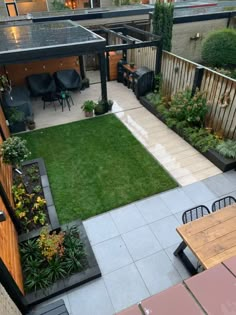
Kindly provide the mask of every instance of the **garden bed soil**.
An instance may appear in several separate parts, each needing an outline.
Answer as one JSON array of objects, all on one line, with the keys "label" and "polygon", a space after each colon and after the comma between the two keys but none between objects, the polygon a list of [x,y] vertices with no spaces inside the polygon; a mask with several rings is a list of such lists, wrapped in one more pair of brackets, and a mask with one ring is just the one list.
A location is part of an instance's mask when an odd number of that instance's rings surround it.
[{"label": "garden bed soil", "polygon": [[48,288],[29,293],[24,296],[24,299],[28,307],[30,307],[45,301],[49,299],[65,292],[97,278],[101,277],[101,272],[94,254],[82,222],[79,219],[68,224],[61,226],[61,230],[64,231],[69,228],[75,225],[79,228],[80,233],[80,237],[83,243],[87,258],[88,266],[86,270],[81,271],[61,280],[59,280],[49,287]]},{"label": "garden bed soil", "polygon": [[[44,162],[42,158],[37,158],[39,159],[35,159],[22,163],[22,167],[24,170],[33,165],[37,165],[39,169],[39,178],[35,185],[41,185],[42,190],[42,194],[41,195],[46,201],[45,211],[46,211],[47,220],[49,231],[54,230],[59,228],[59,222],[56,210],[54,204],[48,179],[48,178]],[[24,232],[19,235],[19,241],[22,241],[39,236],[42,225],[38,225],[37,228],[34,229],[28,232]],[[28,188],[27,186],[27,190],[30,194],[33,188],[30,184]]]},{"label": "garden bed soil", "polygon": [[[221,155],[216,151],[212,149],[206,150],[208,151],[204,152],[199,151],[196,147],[196,151],[197,150],[209,160],[223,172],[225,172],[236,168],[236,160],[232,159],[226,158]],[[156,109],[152,104],[151,102],[147,100],[148,99],[144,97],[140,97],[140,102],[146,109],[163,122],[165,123],[165,121],[163,117]],[[175,128],[171,128],[171,129],[183,138],[183,135]],[[188,142],[191,146],[191,144],[188,140],[184,138],[186,142]]]}]

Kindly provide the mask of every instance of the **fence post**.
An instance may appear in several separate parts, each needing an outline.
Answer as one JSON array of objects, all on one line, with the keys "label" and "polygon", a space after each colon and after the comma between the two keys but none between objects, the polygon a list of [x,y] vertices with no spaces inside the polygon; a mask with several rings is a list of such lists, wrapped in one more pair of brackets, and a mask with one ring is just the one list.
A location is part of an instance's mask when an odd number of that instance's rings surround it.
[{"label": "fence post", "polygon": [[200,66],[196,68],[194,78],[192,89],[192,91],[191,95],[193,96],[195,94],[197,87],[200,90],[201,85],[205,67],[203,67]]}]

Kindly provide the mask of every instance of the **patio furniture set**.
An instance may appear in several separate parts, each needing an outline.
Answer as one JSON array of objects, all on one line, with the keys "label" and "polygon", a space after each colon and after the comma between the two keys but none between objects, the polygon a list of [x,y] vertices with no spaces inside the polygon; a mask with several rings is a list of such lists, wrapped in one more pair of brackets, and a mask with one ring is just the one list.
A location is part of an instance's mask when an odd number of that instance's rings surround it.
[{"label": "patio furniture set", "polygon": [[220,315],[235,314],[236,310],[235,290],[236,282],[236,257],[231,258],[231,259],[224,261],[216,266],[197,275],[189,279],[185,280],[183,284],[179,284],[152,296],[129,308],[116,315],[137,315],[160,314],[169,314],[194,315],[209,314]]},{"label": "patio furniture set", "polygon": [[[201,266],[205,269],[208,269],[235,255],[236,257],[236,223],[235,225],[236,217],[236,199],[231,196],[227,196],[216,201],[212,205],[212,214],[206,206],[201,205],[185,211],[182,216],[183,225],[177,228],[177,231],[183,240],[173,254],[179,258],[192,275],[197,274],[199,266]],[[184,249],[188,246],[198,259],[200,264],[196,269],[185,254]]]},{"label": "patio furniture set", "polygon": [[2,102],[5,115],[9,122],[11,132],[25,131],[25,121],[29,120],[33,121],[34,113],[33,115],[31,97],[42,97],[43,109],[45,109],[47,103],[53,104],[55,111],[57,102],[60,105],[63,112],[66,105],[70,111],[71,105],[75,105],[69,91],[76,90],[80,91],[81,87],[81,78],[79,73],[73,69],[69,69],[67,70],[62,70],[55,72],[53,76],[49,73],[34,74],[26,77],[27,86],[16,86],[11,88],[11,90],[5,91],[2,95]]}]

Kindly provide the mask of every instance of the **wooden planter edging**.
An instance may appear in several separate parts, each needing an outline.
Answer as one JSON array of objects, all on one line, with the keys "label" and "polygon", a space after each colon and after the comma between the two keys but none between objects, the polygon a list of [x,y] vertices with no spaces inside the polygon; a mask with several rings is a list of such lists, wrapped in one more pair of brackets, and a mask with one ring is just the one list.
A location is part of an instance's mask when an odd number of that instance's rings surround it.
[{"label": "wooden planter edging", "polygon": [[[56,210],[54,204],[49,183],[45,165],[44,161],[41,157],[36,159],[30,160],[23,163],[22,164],[23,166],[32,164],[37,163],[39,167],[39,169],[41,180],[44,196],[46,201],[49,219],[50,223],[48,226],[49,230],[54,230],[59,228],[60,226]],[[41,229],[41,227],[39,228],[29,232],[23,233],[19,235],[19,240],[20,242],[25,240],[39,236]]]},{"label": "wooden planter edging", "polygon": [[[204,156],[209,160],[222,171],[225,172],[233,169],[236,168],[236,160],[232,159],[229,159],[222,156],[216,151],[214,149],[210,149],[205,152],[202,152],[195,148],[197,150]],[[139,101],[145,108],[164,123],[165,123],[165,121],[161,114],[159,113],[145,97],[140,97]],[[176,133],[183,138],[183,137],[179,131],[174,128],[169,128],[171,129]],[[191,144],[188,140],[184,138],[185,141],[188,142],[191,146]]]},{"label": "wooden planter edging", "polygon": [[35,305],[58,295],[67,291],[97,278],[101,277],[101,272],[94,254],[82,222],[79,219],[68,224],[62,225],[60,229],[65,230],[75,225],[79,227],[80,237],[82,241],[87,255],[87,259],[89,266],[86,270],[76,273],[72,275],[65,279],[59,280],[47,289],[41,290],[27,294],[24,298],[24,300],[29,307]]}]

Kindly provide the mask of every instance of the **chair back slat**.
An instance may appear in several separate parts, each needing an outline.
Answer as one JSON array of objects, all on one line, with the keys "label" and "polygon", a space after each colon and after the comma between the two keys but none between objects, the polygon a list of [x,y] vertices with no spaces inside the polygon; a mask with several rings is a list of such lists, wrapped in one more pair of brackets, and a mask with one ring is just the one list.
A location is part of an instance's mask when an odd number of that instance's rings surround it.
[{"label": "chair back slat", "polygon": [[223,208],[233,204],[236,203],[236,199],[234,197],[230,196],[227,196],[225,197],[215,201],[212,205],[212,212],[218,211],[219,210]]},{"label": "chair back slat", "polygon": [[192,221],[202,217],[206,215],[210,214],[210,210],[205,206],[204,205],[200,205],[198,206],[185,211],[182,216],[182,220],[184,224],[185,224]]}]

